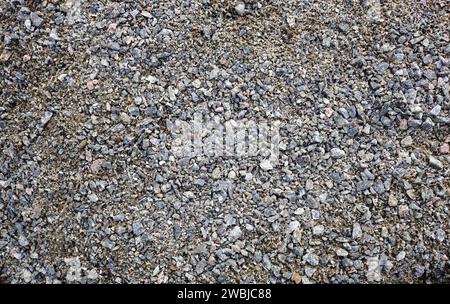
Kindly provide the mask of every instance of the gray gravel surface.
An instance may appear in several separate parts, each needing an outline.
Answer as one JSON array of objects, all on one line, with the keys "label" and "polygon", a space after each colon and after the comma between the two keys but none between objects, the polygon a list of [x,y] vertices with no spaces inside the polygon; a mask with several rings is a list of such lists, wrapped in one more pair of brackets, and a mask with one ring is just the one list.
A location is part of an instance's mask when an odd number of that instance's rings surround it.
[{"label": "gray gravel surface", "polygon": [[[14,283],[91,283],[102,282],[125,283],[224,283],[417,283],[450,281],[449,246],[450,137],[449,126],[449,1],[306,0],[228,1],[208,0],[176,1],[0,0],[0,281]],[[166,124],[175,119],[189,120],[198,109],[227,118],[274,119],[282,122],[279,164],[271,165],[258,158],[227,158],[195,157],[181,161],[173,157],[170,148],[172,138]]]}]

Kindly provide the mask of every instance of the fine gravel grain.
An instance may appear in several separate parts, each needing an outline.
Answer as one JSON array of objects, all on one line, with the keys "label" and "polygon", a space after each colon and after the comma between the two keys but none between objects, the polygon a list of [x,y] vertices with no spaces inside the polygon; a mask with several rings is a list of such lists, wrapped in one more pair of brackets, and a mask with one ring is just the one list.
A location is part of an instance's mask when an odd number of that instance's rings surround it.
[{"label": "fine gravel grain", "polygon": [[[209,0],[175,1],[0,0],[0,281],[11,283],[450,283],[449,247],[450,160],[449,1],[306,0],[228,1]],[[260,157],[238,158],[196,156],[179,160],[171,154],[172,135],[167,126],[176,119],[190,120],[198,110],[221,119],[277,120],[281,122],[278,163]]]}]

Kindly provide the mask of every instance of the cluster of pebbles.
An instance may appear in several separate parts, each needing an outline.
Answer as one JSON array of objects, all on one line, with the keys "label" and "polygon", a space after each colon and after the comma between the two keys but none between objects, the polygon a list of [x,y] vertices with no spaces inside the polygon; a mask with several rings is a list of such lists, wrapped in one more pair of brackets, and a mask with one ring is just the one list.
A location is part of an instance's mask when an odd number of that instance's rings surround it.
[{"label": "cluster of pebbles", "polygon": [[[108,0],[1,0],[0,13],[0,282],[15,283],[432,283],[450,281],[449,245],[450,161],[449,3],[445,0],[402,1],[354,0],[269,0],[265,1],[167,0],[112,1]],[[167,127],[176,119],[188,121],[199,111],[222,121],[243,119],[281,122],[278,163],[271,164],[261,157],[207,157],[175,158],[171,150],[173,135]]]}]

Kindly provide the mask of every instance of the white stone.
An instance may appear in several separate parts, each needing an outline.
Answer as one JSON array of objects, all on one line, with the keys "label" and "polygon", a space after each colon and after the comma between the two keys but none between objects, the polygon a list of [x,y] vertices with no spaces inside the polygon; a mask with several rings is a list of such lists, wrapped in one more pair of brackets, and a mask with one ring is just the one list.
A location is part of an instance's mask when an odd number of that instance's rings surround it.
[{"label": "white stone", "polygon": [[406,254],[406,252],[404,251],[402,251],[398,253],[396,257],[396,260],[399,261],[403,260],[405,258]]},{"label": "white stone", "polygon": [[341,150],[343,149],[336,148],[332,148],[330,152],[331,152],[331,156],[334,158],[341,158],[345,156],[345,151]]},{"label": "white stone", "polygon": [[30,282],[32,278],[32,274],[29,270],[25,269],[23,269],[22,274],[22,279],[27,283],[29,283]]},{"label": "white stone", "polygon": [[316,225],[318,226],[314,226],[313,229],[313,234],[316,235],[321,235],[323,234],[325,229],[323,225]]},{"label": "white stone", "polygon": [[292,221],[289,225],[287,231],[288,234],[292,233],[292,232],[300,227],[300,223],[297,221]]},{"label": "white stone", "polygon": [[241,2],[239,3],[235,6],[235,10],[237,14],[241,16],[245,14],[245,4]]},{"label": "white stone", "polygon": [[357,239],[362,237],[363,233],[361,227],[359,223],[355,223],[353,224],[352,237],[353,239]]},{"label": "white stone", "polygon": [[341,257],[345,257],[348,256],[348,252],[344,249],[340,248],[336,250],[336,252],[337,256]]},{"label": "white stone", "polygon": [[266,160],[262,160],[260,164],[261,169],[266,170],[264,171],[272,170],[273,168],[272,164],[271,164],[270,160],[264,159]]},{"label": "white stone", "polygon": [[429,156],[429,162],[432,167],[439,170],[442,169],[442,163],[436,158],[432,156]]},{"label": "white stone", "polygon": [[380,269],[379,258],[377,257],[369,257],[367,260],[367,264],[368,270],[366,274],[366,277],[369,282],[377,282],[381,281],[381,276]]},{"label": "white stone", "polygon": [[228,235],[230,240],[234,241],[235,240],[239,239],[242,235],[242,232],[239,226],[236,226],[232,229],[231,229]]}]

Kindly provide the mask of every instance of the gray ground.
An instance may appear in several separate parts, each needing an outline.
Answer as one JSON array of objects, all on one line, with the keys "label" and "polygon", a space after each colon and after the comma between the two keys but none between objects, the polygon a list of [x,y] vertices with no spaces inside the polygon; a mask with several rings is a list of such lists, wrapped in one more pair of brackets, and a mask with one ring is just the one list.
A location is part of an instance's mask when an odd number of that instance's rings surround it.
[{"label": "gray ground", "polygon": [[[90,1],[68,0],[26,1],[0,0],[0,282],[291,282],[295,283],[450,282],[449,247],[449,141],[449,1],[279,1],[226,1],[210,0],[178,1]],[[198,109],[225,120],[241,118],[282,121],[279,164],[270,168],[261,165],[261,158],[231,158],[201,157],[179,160],[170,155],[171,135],[166,124],[175,119],[189,120]]]}]

